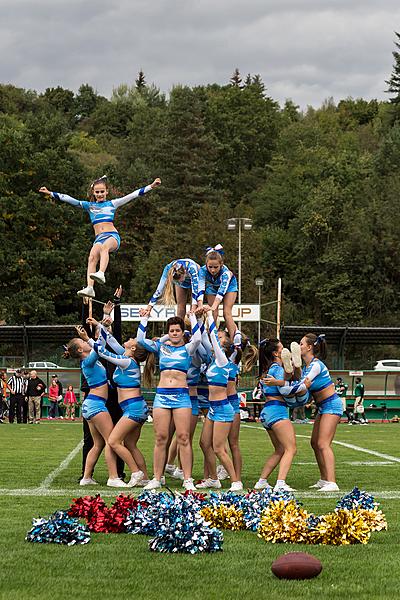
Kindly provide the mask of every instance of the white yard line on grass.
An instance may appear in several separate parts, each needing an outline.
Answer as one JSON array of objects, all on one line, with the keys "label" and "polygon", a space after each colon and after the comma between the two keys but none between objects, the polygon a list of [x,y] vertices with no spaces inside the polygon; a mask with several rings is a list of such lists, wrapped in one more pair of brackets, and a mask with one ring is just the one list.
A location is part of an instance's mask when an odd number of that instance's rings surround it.
[{"label": "white yard line on grass", "polygon": [[55,479],[62,471],[66,469],[75,456],[79,453],[83,446],[83,439],[77,445],[59,465],[59,466],[46,476],[39,486],[38,490],[42,490],[43,491],[48,490]]},{"label": "white yard line on grass", "polygon": [[[0,496],[35,497],[69,497],[67,498],[80,497],[86,495],[94,495],[99,493],[103,497],[115,497],[121,493],[128,494],[138,494],[143,490],[133,490],[132,488],[125,490],[121,488],[112,490],[109,488],[104,489],[102,486],[93,486],[93,487],[62,489],[47,489],[39,488],[17,489],[0,489]],[[313,491],[296,491],[295,496],[299,498],[318,499],[326,499],[339,498],[351,491],[350,489],[332,493],[325,493]],[[400,500],[400,490],[369,491],[378,502],[383,499],[394,500]]]},{"label": "white yard line on grass", "polygon": [[[376,451],[368,449],[362,447],[347,443],[333,440],[333,444],[340,445],[344,447],[364,453],[372,455],[387,460],[387,461],[400,463],[400,457],[395,457],[391,455],[380,453]],[[265,431],[263,428],[249,425],[241,425],[241,427],[250,428],[261,431]],[[299,434],[296,434],[296,437],[310,439],[310,436],[303,435]]]}]

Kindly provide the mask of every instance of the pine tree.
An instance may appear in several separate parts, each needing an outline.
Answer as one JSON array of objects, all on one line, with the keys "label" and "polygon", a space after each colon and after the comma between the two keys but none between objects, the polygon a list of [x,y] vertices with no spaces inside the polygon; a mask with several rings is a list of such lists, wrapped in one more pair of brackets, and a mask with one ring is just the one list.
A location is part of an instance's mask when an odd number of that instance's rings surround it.
[{"label": "pine tree", "polygon": [[[400,52],[396,51],[393,51],[392,54],[394,58],[394,63],[392,73],[390,79],[385,81],[388,85],[387,93],[395,94],[395,96],[389,100],[393,104],[400,104]],[[395,44],[396,48],[400,50],[400,34],[397,32],[395,32],[398,41]]]},{"label": "pine tree", "polygon": [[261,76],[258,74],[257,74],[253,76],[252,81],[252,85],[257,88],[262,94],[265,92],[265,85],[262,80]]},{"label": "pine tree", "polygon": [[242,86],[242,80],[239,69],[237,68],[235,68],[235,69],[230,80],[230,84],[234,87],[238,87],[241,88]]},{"label": "pine tree", "polygon": [[143,71],[141,68],[135,81],[136,87],[136,89],[140,91],[144,89],[146,86],[145,76]]},{"label": "pine tree", "polygon": [[252,78],[250,73],[248,73],[244,82],[244,86],[247,87],[249,87],[252,83]]}]

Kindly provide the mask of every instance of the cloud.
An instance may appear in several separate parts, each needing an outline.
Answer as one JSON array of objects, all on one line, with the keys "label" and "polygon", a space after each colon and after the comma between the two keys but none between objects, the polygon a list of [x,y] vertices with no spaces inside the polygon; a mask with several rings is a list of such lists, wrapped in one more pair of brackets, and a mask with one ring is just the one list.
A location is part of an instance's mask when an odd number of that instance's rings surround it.
[{"label": "cloud", "polygon": [[400,23],[400,5],[392,0],[382,0],[379,4],[371,0],[255,0],[250,2],[242,0],[121,0],[117,3],[109,0],[73,0],[60,4],[46,0],[3,0],[0,30],[0,52],[3,58],[0,68],[0,81],[39,91],[59,85],[76,91],[82,83],[89,83],[102,94],[109,96],[113,88],[124,82],[132,84],[139,69],[143,69],[148,80],[167,92],[176,83],[192,85],[212,83],[226,83],[237,65],[244,77],[247,72],[261,74],[271,96],[281,102],[290,97],[304,108],[308,103],[318,107],[325,98],[332,96],[337,100],[346,97],[384,98],[385,81],[391,73],[395,23]]}]

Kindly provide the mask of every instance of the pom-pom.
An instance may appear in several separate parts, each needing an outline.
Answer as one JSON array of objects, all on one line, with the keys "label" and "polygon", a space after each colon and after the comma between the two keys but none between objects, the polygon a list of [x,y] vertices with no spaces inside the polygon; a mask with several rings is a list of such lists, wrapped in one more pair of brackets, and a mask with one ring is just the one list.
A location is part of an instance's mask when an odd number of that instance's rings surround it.
[{"label": "pom-pom", "polygon": [[379,505],[374,499],[372,495],[364,491],[360,490],[355,486],[352,491],[348,494],[342,497],[337,503],[336,508],[339,509],[357,509],[376,510]]},{"label": "pom-pom", "polygon": [[215,506],[206,506],[201,509],[201,514],[204,518],[212,527],[216,527],[219,529],[229,529],[235,531],[245,529],[245,524],[242,510],[237,510],[233,505],[229,506],[222,504]]},{"label": "pom-pom", "polygon": [[99,495],[93,496],[86,496],[82,498],[74,499],[69,510],[69,515],[84,518],[86,521],[90,530],[99,533],[115,533],[124,532],[125,528],[124,524],[128,514],[136,508],[138,501],[133,497],[120,494],[110,508],[107,507],[104,501]]},{"label": "pom-pom", "polygon": [[370,527],[371,531],[376,531],[387,530],[387,522],[384,514],[379,510],[360,510],[359,513],[369,527]]},{"label": "pom-pom", "polygon": [[307,520],[308,516],[307,512],[303,509],[293,500],[288,501],[281,500],[272,502],[270,506],[263,511],[258,529],[258,536],[268,542],[277,543],[304,543],[307,539],[308,531]]},{"label": "pom-pom", "polygon": [[138,505],[134,511],[128,511],[124,525],[126,533],[136,534],[155,535],[158,529],[160,521],[164,512],[174,503],[175,497],[169,493],[165,492],[146,491],[138,496]]},{"label": "pom-pom", "polygon": [[54,543],[68,545],[85,544],[90,541],[90,530],[84,525],[79,523],[78,519],[70,517],[67,511],[57,511],[47,519],[43,518],[33,519],[33,527],[27,534],[25,540],[37,543]]},{"label": "pom-pom", "polygon": [[371,534],[371,530],[369,525],[364,518],[363,511],[357,510],[338,509],[334,512],[320,517],[320,522],[308,533],[308,542],[312,544],[335,545],[335,546],[356,544],[358,543],[367,544]]},{"label": "pom-pom", "polygon": [[257,531],[263,510],[269,507],[270,503],[281,500],[285,501],[294,500],[294,496],[291,492],[281,491],[274,492],[272,489],[259,490],[251,490],[245,497],[246,502],[246,506],[244,510],[244,517],[246,528],[253,531]]},{"label": "pom-pom", "polygon": [[152,551],[176,553],[181,552],[193,554],[203,552],[213,552],[222,550],[223,534],[216,529],[211,529],[199,512],[200,505],[199,499],[192,495],[177,495],[166,509],[159,513],[155,537],[149,541],[149,547]]}]

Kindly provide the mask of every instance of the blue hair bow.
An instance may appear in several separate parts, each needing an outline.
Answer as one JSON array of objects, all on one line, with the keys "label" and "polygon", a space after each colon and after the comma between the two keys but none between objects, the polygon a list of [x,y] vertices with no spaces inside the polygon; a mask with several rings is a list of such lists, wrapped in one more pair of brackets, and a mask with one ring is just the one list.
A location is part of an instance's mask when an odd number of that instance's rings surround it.
[{"label": "blue hair bow", "polygon": [[325,340],[325,334],[319,334],[316,339],[314,343],[314,347],[315,346],[320,343],[321,343],[321,341]]}]

